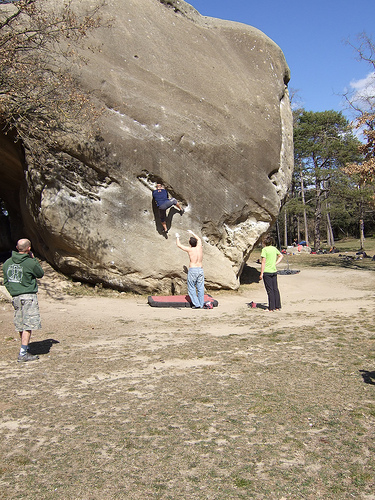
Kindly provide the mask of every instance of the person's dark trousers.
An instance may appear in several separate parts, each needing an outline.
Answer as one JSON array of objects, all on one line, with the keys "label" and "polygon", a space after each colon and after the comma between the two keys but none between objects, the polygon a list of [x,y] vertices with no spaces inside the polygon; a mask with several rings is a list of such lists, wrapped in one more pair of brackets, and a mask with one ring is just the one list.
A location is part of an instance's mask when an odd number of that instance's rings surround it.
[{"label": "person's dark trousers", "polygon": [[268,300],[269,310],[280,309],[281,307],[281,302],[280,295],[277,282],[277,273],[263,273],[263,279],[266,290],[268,296]]}]

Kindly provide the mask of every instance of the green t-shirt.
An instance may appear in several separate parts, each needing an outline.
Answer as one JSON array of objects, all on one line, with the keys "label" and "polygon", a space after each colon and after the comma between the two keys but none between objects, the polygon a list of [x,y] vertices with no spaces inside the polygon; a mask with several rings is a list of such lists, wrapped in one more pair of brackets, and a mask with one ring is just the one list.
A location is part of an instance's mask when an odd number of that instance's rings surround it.
[{"label": "green t-shirt", "polygon": [[261,256],[261,257],[266,259],[266,263],[265,265],[264,272],[269,273],[277,273],[276,262],[278,255],[280,255],[280,251],[275,247],[271,245],[270,246],[266,246],[262,249]]}]

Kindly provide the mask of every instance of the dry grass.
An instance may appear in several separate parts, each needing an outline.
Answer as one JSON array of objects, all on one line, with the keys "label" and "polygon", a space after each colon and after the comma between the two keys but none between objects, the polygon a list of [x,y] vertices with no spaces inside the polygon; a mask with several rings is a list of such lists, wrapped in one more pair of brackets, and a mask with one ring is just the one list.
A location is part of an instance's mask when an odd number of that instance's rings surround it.
[{"label": "dry grass", "polygon": [[[64,313],[65,302],[52,297],[50,329],[43,333],[45,352],[39,361],[20,366],[14,361],[15,343],[7,328],[12,314],[4,305],[0,325],[1,414],[0,425],[0,498],[37,500],[254,499],[355,499],[373,500],[375,489],[374,455],[375,451],[375,315],[373,307],[359,301],[355,316],[337,308],[334,299],[329,314],[285,312],[280,316],[244,306],[217,316],[208,311],[165,318],[159,313],[134,317],[126,316],[127,299],[108,298],[121,304],[112,318],[91,319],[89,315],[73,318]],[[239,297],[247,297],[255,287],[253,283],[242,285]],[[363,269],[363,275],[373,291],[373,273]],[[350,287],[352,271],[347,269],[347,280]]]},{"label": "dry grass", "polygon": [[[285,498],[302,499],[370,498],[375,488],[373,461],[375,412],[374,389],[370,371],[374,366],[374,314],[368,310],[353,326],[339,318],[318,321],[314,328],[300,328],[292,332],[272,326],[264,329],[263,318],[248,311],[240,320],[252,325],[245,334],[232,333],[218,338],[193,325],[188,335],[186,322],[180,323],[181,331],[172,336],[170,328],[147,329],[146,325],[129,324],[120,339],[118,331],[106,332],[106,344],[90,348],[89,338],[70,338],[48,361],[9,369],[2,383],[2,455],[0,491],[4,498],[51,499],[196,499]],[[366,370],[370,383],[365,384],[360,370]],[[93,340],[103,338],[99,329]],[[27,388],[21,383],[27,378]]]}]

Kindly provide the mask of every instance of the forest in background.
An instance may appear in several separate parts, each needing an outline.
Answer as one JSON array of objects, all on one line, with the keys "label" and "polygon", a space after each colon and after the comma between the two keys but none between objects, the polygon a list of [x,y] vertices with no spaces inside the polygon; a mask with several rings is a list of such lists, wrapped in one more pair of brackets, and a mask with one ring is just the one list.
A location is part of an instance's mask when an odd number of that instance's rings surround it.
[{"label": "forest in background", "polygon": [[333,111],[314,112],[295,107],[293,111],[294,127],[294,157],[295,165],[292,182],[278,219],[275,229],[279,245],[286,247],[296,240],[305,242],[317,251],[323,246],[333,247],[337,240],[350,237],[359,238],[360,248],[364,249],[365,237],[375,235],[375,66],[375,44],[365,33],[359,37],[359,47],[354,47],[359,59],[368,63],[373,71],[373,77],[364,91],[343,96],[354,118],[351,122],[341,112]]}]

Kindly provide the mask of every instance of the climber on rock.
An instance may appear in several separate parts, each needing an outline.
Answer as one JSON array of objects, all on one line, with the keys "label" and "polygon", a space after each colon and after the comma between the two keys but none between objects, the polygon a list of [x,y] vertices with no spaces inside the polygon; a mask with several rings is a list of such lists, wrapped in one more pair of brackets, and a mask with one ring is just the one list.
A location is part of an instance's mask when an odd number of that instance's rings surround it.
[{"label": "climber on rock", "polygon": [[152,192],[153,198],[159,210],[161,225],[162,223],[163,230],[166,234],[168,231],[166,221],[166,212],[169,207],[175,206],[179,209],[181,216],[184,212],[184,210],[175,198],[169,198],[167,190],[164,187],[162,183],[158,183],[155,190]]}]

